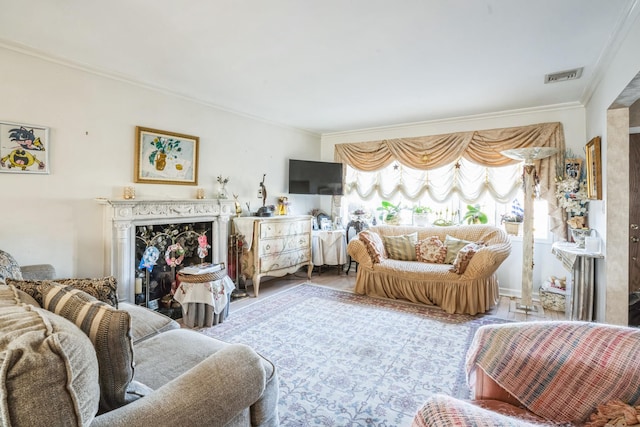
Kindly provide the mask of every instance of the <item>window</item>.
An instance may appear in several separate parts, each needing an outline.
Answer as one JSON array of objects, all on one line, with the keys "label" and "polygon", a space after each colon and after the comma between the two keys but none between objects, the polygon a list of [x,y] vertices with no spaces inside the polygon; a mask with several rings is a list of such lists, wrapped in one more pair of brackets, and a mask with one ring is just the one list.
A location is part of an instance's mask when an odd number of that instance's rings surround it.
[{"label": "window", "polygon": [[[469,161],[461,159],[454,163],[428,171],[413,169],[395,162],[380,171],[368,172],[359,171],[347,165],[345,182],[346,187],[343,216],[358,209],[362,209],[377,222],[384,220],[384,211],[380,209],[383,201],[388,201],[401,208],[396,222],[401,225],[413,224],[412,208],[416,206],[426,206],[431,209],[430,222],[440,219],[460,224],[467,210],[467,205],[479,205],[481,211],[487,215],[489,224],[500,226],[502,215],[511,212],[513,200],[517,200],[523,207],[522,174],[522,165],[515,165],[492,168],[477,165]],[[534,204],[534,238],[547,240],[549,232],[547,201],[538,198]]]}]

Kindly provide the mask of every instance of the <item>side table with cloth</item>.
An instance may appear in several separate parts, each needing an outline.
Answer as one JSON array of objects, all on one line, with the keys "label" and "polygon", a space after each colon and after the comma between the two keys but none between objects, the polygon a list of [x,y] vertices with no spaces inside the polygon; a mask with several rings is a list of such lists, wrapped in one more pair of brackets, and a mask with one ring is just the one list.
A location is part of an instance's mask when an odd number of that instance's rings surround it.
[{"label": "side table with cloth", "polygon": [[570,272],[570,280],[567,280],[567,293],[569,297],[567,300],[566,314],[570,320],[593,321],[593,311],[595,280],[595,259],[605,257],[600,253],[590,252],[578,247],[577,243],[559,242],[555,242],[552,246],[552,252],[562,263],[564,268]]},{"label": "side table with cloth", "polygon": [[174,299],[180,303],[182,307],[184,324],[189,327],[209,327],[216,324],[221,323],[228,314],[231,293],[235,288],[233,281],[225,274],[210,273],[195,275],[178,274],[178,279],[180,283],[175,292]]},{"label": "side table with cloth", "polygon": [[320,269],[322,265],[343,266],[347,261],[345,230],[314,231],[312,233],[312,263]]}]

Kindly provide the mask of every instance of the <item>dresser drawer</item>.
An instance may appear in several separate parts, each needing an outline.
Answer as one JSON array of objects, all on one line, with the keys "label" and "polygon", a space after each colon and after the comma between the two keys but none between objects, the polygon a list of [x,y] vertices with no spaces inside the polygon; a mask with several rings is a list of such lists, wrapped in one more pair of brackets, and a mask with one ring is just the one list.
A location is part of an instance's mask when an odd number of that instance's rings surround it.
[{"label": "dresser drawer", "polygon": [[285,220],[276,220],[278,221],[265,222],[259,223],[259,237],[262,239],[267,238],[284,236],[302,234],[311,232],[311,224],[310,220],[295,220],[291,221]]},{"label": "dresser drawer", "polygon": [[309,249],[303,249],[301,250],[285,252],[273,255],[266,255],[260,258],[260,267],[259,269],[261,273],[267,273],[276,270],[295,266],[299,264],[304,264],[310,262],[310,256],[311,254]]},{"label": "dresser drawer", "polygon": [[258,245],[259,249],[258,255],[261,256],[271,254],[277,254],[281,252],[309,248],[310,244],[310,234],[301,234],[299,235],[287,236],[260,240]]}]

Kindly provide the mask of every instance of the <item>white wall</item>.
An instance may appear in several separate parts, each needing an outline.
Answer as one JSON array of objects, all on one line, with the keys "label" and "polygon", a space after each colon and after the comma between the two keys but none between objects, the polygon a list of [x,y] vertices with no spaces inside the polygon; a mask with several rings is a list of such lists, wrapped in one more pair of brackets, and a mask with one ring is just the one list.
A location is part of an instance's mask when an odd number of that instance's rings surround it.
[{"label": "white wall", "polygon": [[[0,174],[2,208],[0,212],[0,248],[13,254],[20,264],[53,263],[60,277],[103,276],[103,207],[93,200],[97,197],[122,197],[122,187],[133,184],[135,129],[136,125],[200,136],[199,185],[212,197],[217,187],[216,176],[230,177],[229,192],[239,194],[244,208],[248,201],[254,211],[262,203],[257,197],[258,184],[265,172],[269,204],[276,204],[278,196],[288,192],[287,158],[320,159],[320,137],[316,135],[234,114],[182,98],[9,50],[0,48],[0,121],[34,124],[50,127],[50,175],[34,175]],[[196,186],[135,184],[137,198],[195,198]],[[321,202],[312,196],[299,197],[290,197],[294,213],[306,213]]]},{"label": "white wall", "polygon": [[[322,159],[333,160],[334,145],[341,143],[370,141],[390,138],[434,135],[455,132],[511,127],[547,122],[562,122],[567,148],[584,157],[583,149],[586,142],[584,108],[576,104],[572,104],[486,115],[458,118],[374,129],[367,129],[341,133],[328,134],[322,135]],[[512,251],[509,257],[498,270],[501,293],[505,295],[520,296],[522,271],[522,242],[520,238],[512,238]],[[551,252],[551,241],[547,242],[537,242],[534,246],[534,293],[549,275],[562,276],[568,275],[561,264]]]},{"label": "white wall", "polygon": [[[592,202],[593,207],[590,212],[590,218],[603,236],[606,259],[596,263],[597,284],[596,295],[596,316],[599,321],[618,324],[628,324],[628,242],[629,238],[628,225],[628,174],[624,174],[628,167],[628,136],[620,138],[619,129],[614,126],[608,130],[607,111],[612,103],[640,70],[640,56],[637,51],[640,44],[640,5],[632,13],[635,17],[631,19],[628,32],[619,44],[616,54],[608,61],[601,80],[586,104],[586,121],[587,139],[601,135],[602,141],[603,190],[604,197],[602,201]],[[613,112],[612,121],[619,120],[620,112]]]}]

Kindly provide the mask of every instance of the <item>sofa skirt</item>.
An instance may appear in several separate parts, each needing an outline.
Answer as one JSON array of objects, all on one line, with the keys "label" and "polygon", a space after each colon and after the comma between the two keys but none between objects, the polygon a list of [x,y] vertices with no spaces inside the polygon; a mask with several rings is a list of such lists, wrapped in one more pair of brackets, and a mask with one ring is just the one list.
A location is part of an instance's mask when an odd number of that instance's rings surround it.
[{"label": "sofa skirt", "polygon": [[498,279],[495,273],[488,277],[472,280],[449,280],[445,281],[433,280],[421,280],[380,270],[360,268],[357,274],[355,292],[375,297],[394,299],[405,299],[415,303],[439,306],[448,313],[457,313],[473,315],[486,312],[497,304],[499,297]]}]

